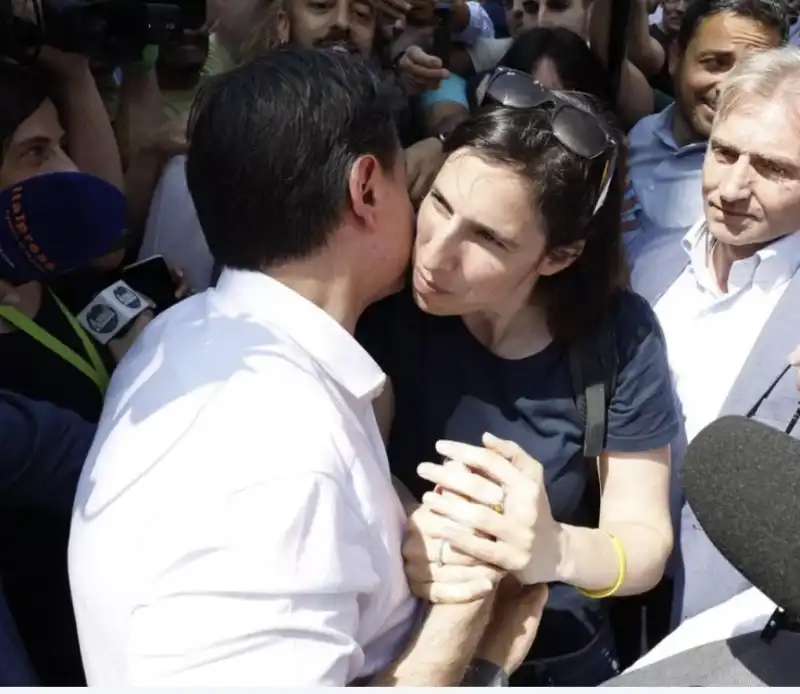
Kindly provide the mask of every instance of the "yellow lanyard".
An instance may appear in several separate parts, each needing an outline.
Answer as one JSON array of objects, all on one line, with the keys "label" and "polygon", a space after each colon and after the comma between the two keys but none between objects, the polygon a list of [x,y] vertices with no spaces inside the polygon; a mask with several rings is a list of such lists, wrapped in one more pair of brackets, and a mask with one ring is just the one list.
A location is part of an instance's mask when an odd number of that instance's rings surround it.
[{"label": "yellow lanyard", "polygon": [[50,292],[61,311],[79,338],[91,363],[41,327],[34,321],[14,307],[8,306],[0,306],[0,317],[56,354],[91,379],[104,396],[109,383],[108,373],[94,344],[71,313],[54,293]]}]

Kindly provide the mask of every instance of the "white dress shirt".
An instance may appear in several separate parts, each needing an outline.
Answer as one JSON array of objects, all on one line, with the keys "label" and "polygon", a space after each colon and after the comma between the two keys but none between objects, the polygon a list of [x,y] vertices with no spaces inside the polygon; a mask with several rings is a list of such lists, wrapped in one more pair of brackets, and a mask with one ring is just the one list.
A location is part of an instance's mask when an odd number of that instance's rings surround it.
[{"label": "white dress shirt", "polygon": [[754,587],[686,621],[632,666],[627,671],[633,671],[666,659],[683,652],[708,644],[764,629],[776,608],[775,604]]},{"label": "white dress shirt", "polygon": [[239,686],[342,685],[384,668],[402,649],[416,618],[417,603],[408,590],[400,551],[406,517],[393,489],[385,451],[371,406],[384,384],[384,374],[357,342],[329,315],[282,284],[260,273],[225,271],[217,288],[182,302],[150,324],[113,375],[96,438],[80,480],[74,509],[69,551],[69,572],[84,664],[89,685],[178,685]]},{"label": "white dress shirt", "polygon": [[[727,294],[720,290],[709,267],[707,248],[709,238],[704,222],[692,227],[682,240],[682,245],[689,258],[689,265],[656,304],[655,309],[666,338],[668,357],[686,421],[686,431],[689,442],[702,429],[716,419],[733,385],[765,324],[800,264],[800,231],[785,237],[762,249],[752,256],[734,263],[729,274]],[[656,262],[636,267],[633,280],[660,271]],[[651,255],[657,262],[658,254]]]}]

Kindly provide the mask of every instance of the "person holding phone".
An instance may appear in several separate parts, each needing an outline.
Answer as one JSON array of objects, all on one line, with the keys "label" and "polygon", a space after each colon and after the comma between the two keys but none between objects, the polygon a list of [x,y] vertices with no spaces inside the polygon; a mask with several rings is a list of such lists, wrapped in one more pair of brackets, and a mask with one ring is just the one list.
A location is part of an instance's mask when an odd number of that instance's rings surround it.
[{"label": "person holding phone", "polygon": [[[98,421],[111,372],[152,316],[144,313],[129,324],[127,333],[107,345],[94,341],[77,319],[85,300],[72,294],[78,285],[64,275],[85,272],[96,279],[99,272],[86,269],[113,252],[118,264],[125,241],[126,201],[121,188],[122,174],[114,135],[85,57],[64,54],[44,46],[37,66],[0,63],[0,145],[0,252],[0,388],[74,412],[89,423]],[[42,685],[81,685],[84,681],[71,604],[65,563],[68,519],[34,509],[12,510],[0,510],[3,526],[15,529],[0,540],[0,580],[32,664]]]}]

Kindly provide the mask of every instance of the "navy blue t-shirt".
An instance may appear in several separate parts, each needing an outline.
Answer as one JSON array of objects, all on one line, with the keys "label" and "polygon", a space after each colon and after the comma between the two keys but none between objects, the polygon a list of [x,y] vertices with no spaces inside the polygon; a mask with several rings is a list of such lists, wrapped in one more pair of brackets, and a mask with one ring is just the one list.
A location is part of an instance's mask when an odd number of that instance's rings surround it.
[{"label": "navy blue t-shirt", "polygon": [[[416,476],[419,462],[441,460],[434,447],[436,440],[445,439],[480,445],[484,431],[514,441],[543,465],[550,507],[557,522],[597,528],[597,500],[584,495],[596,487],[588,483],[597,476],[595,466],[582,457],[583,425],[575,403],[566,344],[555,341],[536,355],[517,360],[502,359],[493,354],[470,333],[460,317],[431,316],[420,310],[407,290],[373,305],[360,320],[356,336],[391,379],[395,397],[395,413],[387,449],[391,470],[419,498],[431,485]],[[643,298],[630,292],[621,292],[614,308],[618,366],[617,382],[608,413],[607,451],[642,452],[667,446],[680,431],[663,337],[654,313]],[[549,657],[571,653],[589,644],[606,615],[604,602],[583,597],[572,587],[559,584],[553,586],[531,657]]]}]

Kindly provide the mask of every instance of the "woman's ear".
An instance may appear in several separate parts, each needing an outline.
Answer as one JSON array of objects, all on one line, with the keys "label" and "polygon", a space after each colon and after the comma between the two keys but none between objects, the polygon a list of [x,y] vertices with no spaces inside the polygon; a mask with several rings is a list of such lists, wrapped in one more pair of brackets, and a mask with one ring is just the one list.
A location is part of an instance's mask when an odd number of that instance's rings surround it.
[{"label": "woman's ear", "polygon": [[289,43],[290,37],[290,25],[288,13],[285,6],[278,10],[276,18],[276,25],[277,37],[280,45],[285,45]]},{"label": "woman's ear", "polygon": [[539,275],[546,276],[552,276],[564,270],[573,264],[581,255],[585,247],[585,240],[581,240],[568,245],[558,247],[547,252],[543,257],[538,270]]}]

